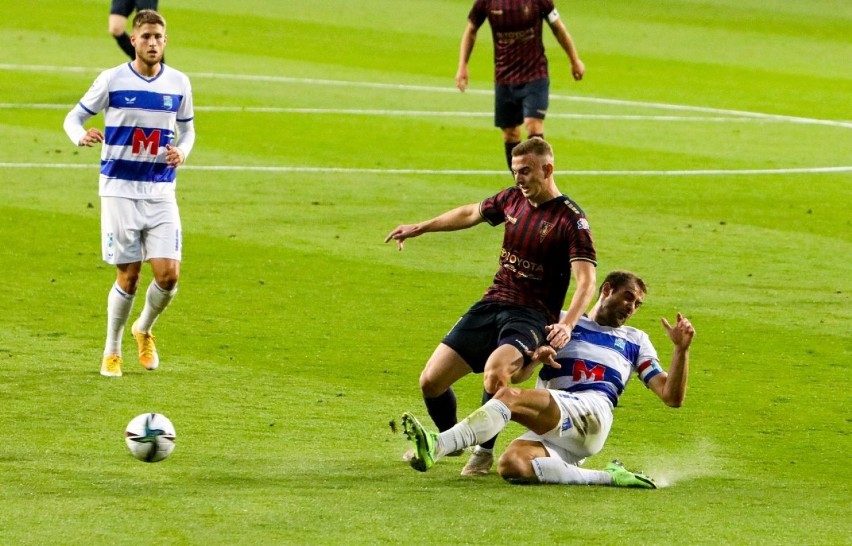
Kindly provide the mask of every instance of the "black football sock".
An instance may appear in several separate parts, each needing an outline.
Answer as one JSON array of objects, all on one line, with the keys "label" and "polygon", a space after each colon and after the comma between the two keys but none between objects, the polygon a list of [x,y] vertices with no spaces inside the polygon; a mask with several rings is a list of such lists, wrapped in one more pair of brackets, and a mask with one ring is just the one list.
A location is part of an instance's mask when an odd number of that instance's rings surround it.
[{"label": "black football sock", "polygon": [[125,32],[119,36],[114,36],[120,48],[129,56],[131,60],[135,60],[135,51],[131,42],[129,35]]},{"label": "black football sock", "polygon": [[[495,436],[488,440],[480,444],[480,447],[486,449],[493,450],[497,438],[496,434]],[[482,405],[483,405],[493,398],[494,395],[487,392],[487,391],[483,390],[482,399]]]},{"label": "black football sock", "polygon": [[504,142],[504,146],[507,164],[511,172],[512,165],[511,167],[512,161],[512,149],[521,142]]},{"label": "black football sock", "polygon": [[429,414],[439,431],[443,432],[453,427],[457,422],[457,403],[454,391],[450,388],[439,396],[432,398],[428,398],[424,397],[424,401]]}]

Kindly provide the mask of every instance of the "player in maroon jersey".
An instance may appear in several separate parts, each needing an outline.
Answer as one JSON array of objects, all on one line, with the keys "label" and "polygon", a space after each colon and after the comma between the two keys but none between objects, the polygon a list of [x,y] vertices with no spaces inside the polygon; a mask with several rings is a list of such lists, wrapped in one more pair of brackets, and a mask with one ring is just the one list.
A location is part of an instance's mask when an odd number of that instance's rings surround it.
[{"label": "player in maroon jersey", "polygon": [[[481,300],[471,307],[436,348],[420,376],[420,386],[428,412],[441,432],[457,424],[456,401],[451,385],[471,372],[484,374],[483,404],[500,388],[507,386],[512,376],[528,362],[532,352],[545,342],[558,349],[569,342],[572,330],[594,296],[596,255],[588,221],[581,209],[558,189],[553,178],[554,167],[552,147],[541,138],[533,138],[520,144],[513,149],[512,170],[516,184],[481,202],[462,206],[420,223],[397,226],[384,241],[395,240],[401,251],[405,240],[429,232],[462,230],[487,221],[492,227],[504,223],[504,236],[497,274]],[[493,463],[493,439],[478,447],[461,475],[485,475]],[[576,281],[575,291],[564,316],[560,317],[572,272]]]},{"label": "player in maroon jersey", "polygon": [[585,67],[578,54],[570,34],[561,20],[552,0],[475,0],[461,42],[458,68],[455,78],[457,87],[464,93],[469,81],[468,63],[474,47],[478,30],[487,18],[490,24],[494,46],[495,82],[495,126],[502,130],[507,164],[512,169],[511,149],[521,141],[521,124],[525,127],[528,138],[543,137],[544,120],[549,102],[549,76],[542,35],[543,20],[546,20],[561,47],[567,54],[572,67],[572,74],[575,80],[581,80],[585,72]]}]

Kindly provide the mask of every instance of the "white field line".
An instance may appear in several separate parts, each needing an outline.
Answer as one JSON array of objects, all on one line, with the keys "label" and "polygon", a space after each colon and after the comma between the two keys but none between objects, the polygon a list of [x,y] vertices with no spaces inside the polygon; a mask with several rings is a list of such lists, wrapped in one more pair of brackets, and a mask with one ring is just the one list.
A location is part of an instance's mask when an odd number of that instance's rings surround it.
[{"label": "white field line", "polygon": [[[491,175],[508,175],[507,170],[398,169],[275,166],[253,166],[211,165],[207,166],[183,165],[180,170],[197,171],[226,171],[249,172],[290,173],[329,173],[364,174],[468,176]],[[769,175],[810,174],[831,174],[852,172],[851,166],[799,168],[755,169],[728,170],[724,169],[684,170],[555,170],[556,175],[586,176],[694,176]],[[0,162],[0,169],[84,169],[97,171],[97,165],[85,164],[37,163],[23,163]]]},{"label": "white field line", "polygon": [[[580,119],[721,122],[735,122],[754,121],[814,124],[852,128],[852,122],[846,121],[825,120],[714,108],[597,98],[550,95],[554,99],[572,101],[712,114],[712,117],[658,115],[548,114],[552,118]],[[763,169],[640,170],[636,171],[618,170],[556,171],[556,174],[586,176],[692,176],[747,175],[814,174],[852,172],[852,166]],[[506,174],[503,170],[380,169],[356,168],[269,166],[196,166],[188,165],[181,168],[186,170],[305,173],[415,174],[424,175],[483,175]],[[394,116],[443,116],[492,117],[491,113],[470,112],[363,109],[338,109],[251,107],[198,107],[198,111],[355,115]],[[317,85],[373,88],[409,91],[455,93],[455,88],[369,82],[360,82],[276,76],[206,73],[195,73],[192,77],[201,78]],[[0,64],[0,70],[93,73],[103,70],[98,68]],[[75,164],[5,163],[0,163],[0,168],[94,169],[94,166]],[[32,108],[41,109],[67,109],[71,105],[0,103],[0,109]],[[493,95],[492,91],[468,89],[467,94]]]},{"label": "white field line", "polygon": [[[681,111],[782,121],[793,123],[822,125],[846,128],[852,128],[852,121],[828,120],[706,107],[626,100],[571,96],[551,94],[551,99],[569,101]],[[446,87],[337,80],[264,75],[209,73],[189,73],[192,78],[207,79],[265,82],[346,87],[355,87],[404,91],[414,91],[436,93],[459,93],[454,87]],[[0,64],[0,70],[21,71],[95,73],[105,69],[102,68],[32,65]],[[493,91],[489,90],[468,89],[466,93],[476,95],[493,95]]]},{"label": "white field line", "polygon": [[[303,108],[283,107],[240,107],[218,106],[197,106],[194,110],[204,112],[267,113],[325,115],[342,115],[398,117],[493,118],[493,112],[443,111],[380,109]],[[630,115],[549,113],[547,118],[587,120],[628,121],[695,122],[706,123],[770,122],[775,123],[784,121],[775,119],[768,120],[738,117],[717,117],[678,115]],[[33,103],[0,103],[0,110],[69,110],[73,105],[65,104]]]}]

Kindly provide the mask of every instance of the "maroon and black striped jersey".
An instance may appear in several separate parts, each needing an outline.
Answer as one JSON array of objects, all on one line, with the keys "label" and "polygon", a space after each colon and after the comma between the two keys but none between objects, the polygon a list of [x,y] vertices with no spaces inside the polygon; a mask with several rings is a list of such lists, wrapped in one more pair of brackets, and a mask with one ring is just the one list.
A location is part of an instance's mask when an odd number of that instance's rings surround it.
[{"label": "maroon and black striped jersey", "polygon": [[548,77],[548,67],[542,37],[543,22],[550,14],[555,12],[553,0],[476,0],[467,18],[478,29],[487,18],[491,29],[494,47],[495,83],[517,85]]},{"label": "maroon and black striped jersey", "polygon": [[589,224],[583,212],[575,202],[563,195],[534,208],[518,188],[513,186],[483,201],[480,205],[480,213],[491,226],[505,224],[504,238],[499,260],[499,268],[490,287],[486,291],[482,301],[496,301],[538,309],[546,313],[550,322],[556,322],[565,300],[571,276],[571,261],[584,260],[596,264],[596,254]]}]

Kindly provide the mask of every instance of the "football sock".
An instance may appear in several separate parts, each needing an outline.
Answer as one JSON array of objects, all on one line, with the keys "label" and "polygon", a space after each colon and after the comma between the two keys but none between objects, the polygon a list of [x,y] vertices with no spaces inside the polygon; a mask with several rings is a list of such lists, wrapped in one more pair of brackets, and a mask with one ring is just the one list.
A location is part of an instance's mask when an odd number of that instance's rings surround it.
[{"label": "football sock", "polygon": [[164,311],[174,297],[177,292],[177,287],[170,291],[164,290],[157,285],[155,281],[152,281],[149,286],[146,292],[145,306],[136,324],[137,331],[144,333],[149,333],[160,314]]},{"label": "football sock", "polygon": [[453,390],[450,388],[437,397],[431,398],[424,397],[424,401],[429,414],[439,431],[443,432],[453,427],[457,422],[457,401]]},{"label": "football sock", "polygon": [[116,282],[111,289],[108,296],[107,319],[107,328],[106,341],[104,351],[105,356],[116,354],[121,356],[121,345],[124,329],[133,305],[135,295],[124,292]]},{"label": "football sock", "polygon": [[480,444],[498,434],[511,419],[511,413],[508,407],[500,400],[492,399],[452,428],[439,434],[437,444],[437,455],[442,456],[470,446]]},{"label": "football sock", "polygon": [[596,485],[610,485],[612,482],[612,476],[608,473],[604,471],[583,469],[555,457],[540,457],[532,460],[533,469],[540,483],[551,484]]},{"label": "football sock", "polygon": [[120,48],[129,56],[131,60],[135,60],[135,50],[131,42],[129,35],[125,32],[122,34],[114,37]]},{"label": "football sock", "polygon": [[[496,442],[497,437],[496,435],[486,441],[481,443],[480,446],[483,449],[493,451],[494,446]],[[493,398],[493,394],[486,392],[488,391],[483,390],[482,397],[482,404],[484,405]]]},{"label": "football sock", "polygon": [[512,149],[521,142],[504,142],[504,147],[507,164],[511,172],[512,156]]}]

